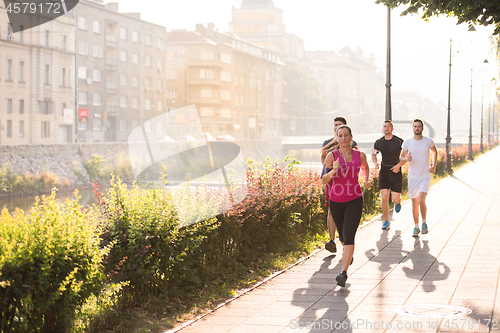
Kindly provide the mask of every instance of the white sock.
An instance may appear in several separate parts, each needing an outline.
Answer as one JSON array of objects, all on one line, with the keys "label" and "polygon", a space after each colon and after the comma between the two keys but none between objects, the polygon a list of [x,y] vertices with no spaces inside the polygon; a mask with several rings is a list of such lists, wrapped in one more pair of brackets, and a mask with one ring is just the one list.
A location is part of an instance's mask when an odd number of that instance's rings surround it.
[{"label": "white sock", "polygon": [[415,228],[419,228],[419,224],[417,222],[415,225]]},{"label": "white sock", "polygon": [[422,219],[422,224],[425,223],[426,223],[426,219]]}]

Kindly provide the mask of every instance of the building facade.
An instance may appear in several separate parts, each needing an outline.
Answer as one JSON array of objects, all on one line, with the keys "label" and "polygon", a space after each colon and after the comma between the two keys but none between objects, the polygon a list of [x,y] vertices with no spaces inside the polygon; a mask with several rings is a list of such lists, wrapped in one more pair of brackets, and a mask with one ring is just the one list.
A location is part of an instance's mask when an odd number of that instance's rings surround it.
[{"label": "building facade", "polygon": [[346,47],[339,52],[329,51],[306,51],[306,56],[309,61],[311,70],[319,82],[321,96],[325,105],[325,116],[329,120],[324,122],[324,127],[321,132],[331,133],[331,123],[336,116],[343,116],[347,118],[348,122],[357,133],[375,133],[379,131],[385,114],[385,101],[384,76],[377,70],[374,56],[366,57],[360,49],[355,52]]},{"label": "building facade", "polygon": [[[195,104],[204,132],[210,132],[214,137],[227,133],[238,139],[267,139],[281,136],[280,124],[283,116],[281,106],[283,95],[283,72],[284,64],[280,60],[279,52],[269,50],[230,34],[218,33],[212,23],[205,26],[198,24],[195,31],[174,30],[167,33],[167,109],[172,110]],[[178,118],[171,124],[173,136],[178,136],[188,131],[191,124],[188,114],[184,119]]]},{"label": "building facade", "polygon": [[74,139],[74,76],[75,72],[74,61],[74,18],[71,12],[45,24],[26,30],[22,26],[18,27],[21,31],[14,33],[7,16],[5,8],[0,4],[0,144],[20,144],[69,142]]},{"label": "building facade", "polygon": [[94,142],[111,141],[125,141],[132,130],[148,120],[165,111],[165,74],[163,70],[165,61],[165,51],[164,40],[166,31],[164,27],[141,20],[139,13],[118,13],[118,3],[104,3],[100,0],[82,0],[78,5],[76,14],[77,46],[78,134],[78,141]]}]

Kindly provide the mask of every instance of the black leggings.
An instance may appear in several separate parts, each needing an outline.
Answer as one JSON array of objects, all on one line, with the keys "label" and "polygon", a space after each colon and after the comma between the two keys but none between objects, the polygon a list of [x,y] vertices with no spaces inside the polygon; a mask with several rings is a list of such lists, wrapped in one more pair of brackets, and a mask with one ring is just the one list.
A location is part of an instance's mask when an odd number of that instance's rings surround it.
[{"label": "black leggings", "polygon": [[354,239],[361,219],[363,206],[363,198],[362,196],[351,201],[345,202],[334,202],[330,199],[329,208],[338,232],[340,241],[344,243],[344,245],[354,245]]}]

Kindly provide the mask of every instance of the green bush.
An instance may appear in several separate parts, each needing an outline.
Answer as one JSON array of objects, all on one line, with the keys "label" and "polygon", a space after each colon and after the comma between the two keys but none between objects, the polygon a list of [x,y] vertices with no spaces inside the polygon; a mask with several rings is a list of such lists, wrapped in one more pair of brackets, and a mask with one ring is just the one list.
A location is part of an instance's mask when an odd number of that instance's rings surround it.
[{"label": "green bush", "polygon": [[77,199],[62,204],[55,201],[55,191],[48,197],[43,196],[41,202],[38,198],[35,204],[27,214],[18,209],[11,215],[7,210],[3,210],[0,217],[0,332],[65,332],[71,327],[76,311],[92,293],[96,294],[102,289],[104,276],[101,270],[101,262],[106,250],[100,247],[96,223],[92,215],[78,204],[77,191],[74,192]]}]

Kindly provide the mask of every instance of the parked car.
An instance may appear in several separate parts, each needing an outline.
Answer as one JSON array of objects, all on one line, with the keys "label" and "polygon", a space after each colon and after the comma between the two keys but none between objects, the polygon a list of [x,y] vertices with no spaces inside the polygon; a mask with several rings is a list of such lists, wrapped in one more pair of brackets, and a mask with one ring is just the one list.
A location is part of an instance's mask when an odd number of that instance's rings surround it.
[{"label": "parked car", "polygon": [[235,138],[232,136],[228,134],[224,134],[226,135],[221,135],[217,137],[217,140],[222,141],[235,141]]},{"label": "parked car", "polygon": [[192,136],[190,135],[186,135],[182,136],[178,141],[181,142],[197,142],[198,140]]},{"label": "parked car", "polygon": [[201,132],[198,138],[198,140],[202,140],[204,139],[206,141],[216,141],[216,140],[210,133],[206,132],[202,133]]},{"label": "parked car", "polygon": [[162,136],[158,138],[157,138],[156,142],[161,143],[165,143],[176,142],[173,138],[167,135],[163,136]]}]

